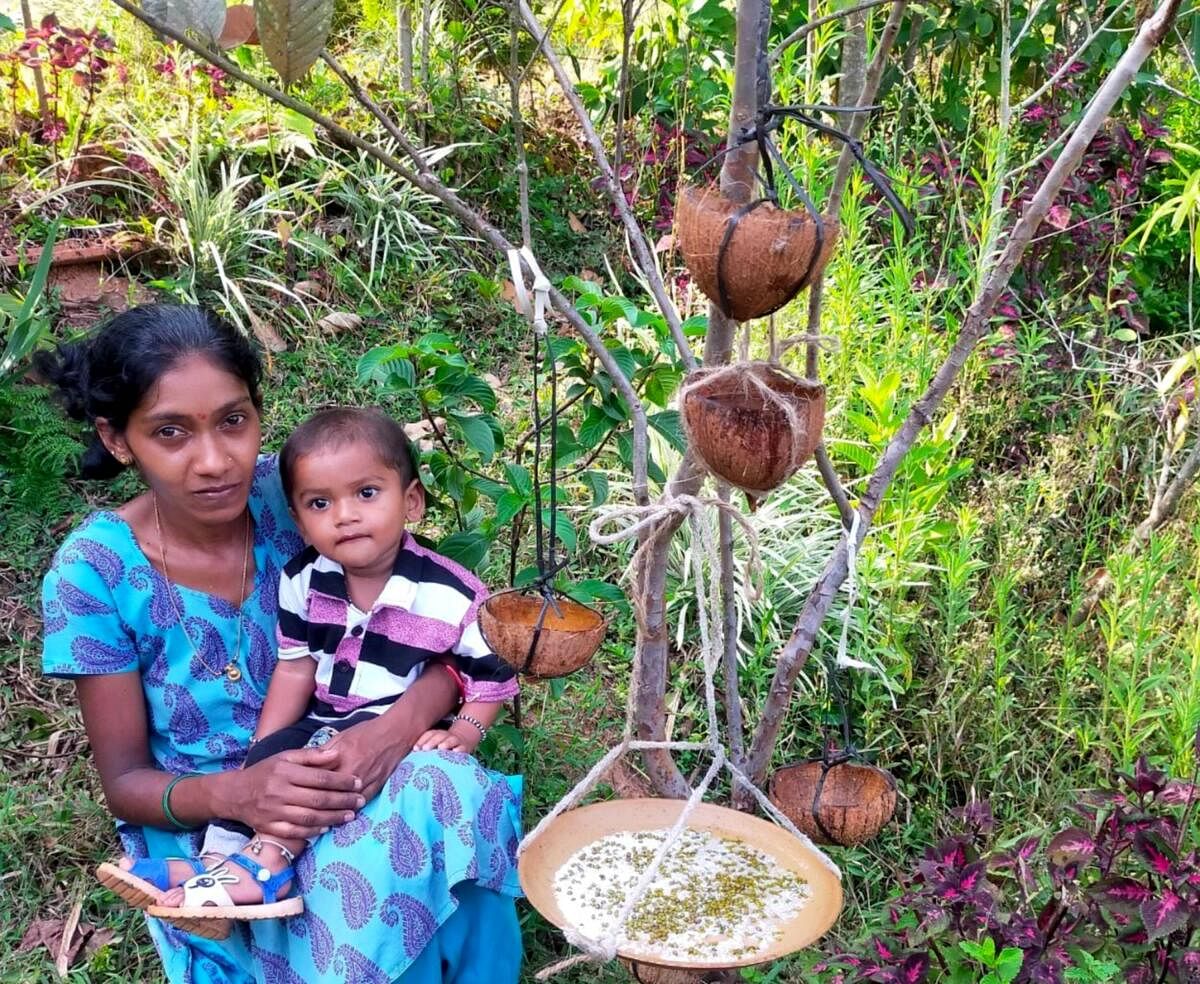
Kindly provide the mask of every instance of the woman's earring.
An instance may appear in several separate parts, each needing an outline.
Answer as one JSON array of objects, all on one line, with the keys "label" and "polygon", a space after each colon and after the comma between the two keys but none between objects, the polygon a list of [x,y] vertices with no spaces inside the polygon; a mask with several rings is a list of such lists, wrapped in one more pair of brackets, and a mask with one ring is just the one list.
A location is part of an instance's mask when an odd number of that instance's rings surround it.
[{"label": "woman's earring", "polygon": [[123,466],[127,467],[131,465],[133,461],[132,457],[123,453],[116,456],[119,463]]}]

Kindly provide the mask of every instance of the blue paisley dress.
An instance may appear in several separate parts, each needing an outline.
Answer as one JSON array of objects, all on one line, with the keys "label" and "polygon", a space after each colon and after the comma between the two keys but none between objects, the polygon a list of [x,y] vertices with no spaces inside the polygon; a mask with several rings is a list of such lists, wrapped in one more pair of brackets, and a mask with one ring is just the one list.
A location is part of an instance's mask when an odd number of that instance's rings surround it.
[{"label": "blue paisley dress", "polygon": [[[520,779],[484,770],[472,757],[452,752],[413,752],[401,763],[380,794],[351,821],[321,837],[297,862],[297,883],[307,909],[292,919],[241,924],[225,943],[206,941],[149,918],[148,923],[170,984],[369,984],[401,981],[405,984],[502,984],[517,980],[522,952],[514,899],[520,894],[515,857],[520,834]],[[95,512],[66,538],[44,581],[44,673],[64,677],[139,671],[144,686],[151,754],[162,770],[173,772],[212,772],[240,767],[274,667],[277,588],[281,566],[303,547],[286,507],[274,456],[259,459],[249,503],[254,522],[255,584],[242,609],[241,680],[233,682],[212,670],[228,663],[237,634],[238,610],[224,600],[169,582],[150,564],[125,521],[112,511]],[[202,831],[180,832],[117,823],[123,850],[133,858],[195,855]],[[176,613],[180,612],[201,659],[195,658]]]}]

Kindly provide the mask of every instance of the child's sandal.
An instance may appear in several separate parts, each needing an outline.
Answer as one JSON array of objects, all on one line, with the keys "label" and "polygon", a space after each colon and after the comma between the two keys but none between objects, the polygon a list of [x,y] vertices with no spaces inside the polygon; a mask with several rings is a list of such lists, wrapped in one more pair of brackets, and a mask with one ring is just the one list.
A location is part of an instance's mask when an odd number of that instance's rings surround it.
[{"label": "child's sandal", "polygon": [[[296,876],[290,865],[277,874],[244,854],[236,853],[226,857],[226,862],[190,879],[183,884],[184,900],[180,907],[153,905],[148,908],[148,914],[196,935],[221,941],[230,935],[233,921],[247,921],[282,918],[299,914],[304,911],[303,898],[295,896],[279,900],[278,893],[280,888]],[[237,883],[237,877],[228,867],[229,862],[247,871],[262,891],[264,901],[259,904],[236,904],[225,886]],[[290,852],[285,852],[291,862]]]},{"label": "child's sandal", "polygon": [[133,908],[143,910],[159,901],[163,893],[173,887],[169,877],[169,862],[174,861],[186,863],[192,868],[194,875],[201,875],[205,870],[205,864],[198,858],[176,858],[146,858],[135,861],[130,869],[125,869],[112,862],[103,862],[96,870],[96,876],[100,883],[115,893]]}]

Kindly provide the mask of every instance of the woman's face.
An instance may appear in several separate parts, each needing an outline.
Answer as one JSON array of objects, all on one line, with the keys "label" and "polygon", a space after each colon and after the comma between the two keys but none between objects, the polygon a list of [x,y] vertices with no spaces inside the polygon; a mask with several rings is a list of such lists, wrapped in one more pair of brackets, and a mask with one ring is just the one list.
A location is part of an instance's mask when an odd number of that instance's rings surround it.
[{"label": "woman's face", "polygon": [[146,482],[164,508],[177,518],[188,517],[202,525],[216,525],[236,519],[245,510],[261,439],[260,419],[246,383],[199,353],[180,360],[157,380],[131,415],[123,432],[117,434],[105,419],[96,422],[105,445],[119,458],[131,456]]}]

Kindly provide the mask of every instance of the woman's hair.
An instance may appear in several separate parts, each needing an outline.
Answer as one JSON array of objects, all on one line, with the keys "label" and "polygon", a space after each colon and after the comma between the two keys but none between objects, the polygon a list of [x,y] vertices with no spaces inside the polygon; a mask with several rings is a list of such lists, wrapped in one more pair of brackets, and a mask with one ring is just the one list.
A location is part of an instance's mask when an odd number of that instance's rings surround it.
[{"label": "woman's hair", "polygon": [[[159,378],[188,356],[200,355],[244,382],[255,406],[261,409],[261,361],[253,346],[237,329],[204,307],[178,305],[144,305],[123,312],[86,339],[35,355],[34,368],[55,390],[69,417],[93,425],[97,418],[105,418],[117,432],[123,431],[130,416]],[[78,465],[83,478],[106,479],[117,475],[124,467],[107,450],[95,432]]]},{"label": "woman's hair", "polygon": [[282,486],[288,501],[292,501],[296,465],[302,457],[330,447],[359,442],[369,445],[384,464],[398,472],[404,487],[419,479],[410,444],[402,427],[379,408],[334,407],[318,411],[299,425],[286,440],[280,453],[279,464]]}]

